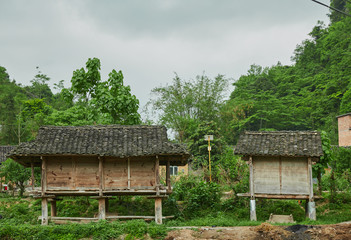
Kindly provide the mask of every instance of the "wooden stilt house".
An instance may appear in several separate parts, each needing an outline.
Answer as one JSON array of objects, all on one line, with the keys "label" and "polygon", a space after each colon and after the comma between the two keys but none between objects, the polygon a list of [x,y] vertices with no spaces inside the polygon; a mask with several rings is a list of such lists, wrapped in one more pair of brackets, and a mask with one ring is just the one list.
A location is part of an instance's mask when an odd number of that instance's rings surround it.
[{"label": "wooden stilt house", "polygon": [[241,135],[233,152],[238,155],[243,155],[242,159],[248,162],[250,169],[250,193],[238,194],[239,196],[250,197],[250,219],[256,221],[256,198],[287,199],[306,199],[306,216],[315,221],[316,215],[314,199],[312,173],[312,166],[313,162],[317,162],[323,154],[320,133],[313,131],[280,131],[278,132],[246,132]]},{"label": "wooden stilt house", "polygon": [[[166,197],[171,193],[170,172],[170,166],[186,165],[189,154],[183,146],[168,142],[166,128],[161,126],[131,126],[109,125],[107,126],[86,126],[76,127],[68,126],[64,127],[50,126],[41,127],[35,140],[31,142],[21,144],[10,153],[10,157],[21,164],[32,169],[36,166],[41,166],[41,191],[37,193],[42,200],[42,224],[47,224],[49,219],[54,220],[68,220],[72,218],[56,217],[56,201],[61,196],[90,196],[99,200],[98,218],[89,220],[104,219],[133,218],[137,216],[106,216],[108,205],[108,199],[113,196],[124,195],[146,195],[155,199],[155,221],[160,224],[162,220],[162,198]],[[160,165],[166,166],[166,186],[160,184],[159,169]],[[51,201],[51,218],[48,217],[48,201]],[[151,218],[144,216],[138,216],[142,218]]]}]

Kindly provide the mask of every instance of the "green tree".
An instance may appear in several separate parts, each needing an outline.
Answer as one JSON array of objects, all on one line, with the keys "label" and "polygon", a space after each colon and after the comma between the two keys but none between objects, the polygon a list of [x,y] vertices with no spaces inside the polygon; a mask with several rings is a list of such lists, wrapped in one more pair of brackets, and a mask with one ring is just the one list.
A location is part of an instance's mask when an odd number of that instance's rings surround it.
[{"label": "green tree", "polygon": [[125,86],[123,82],[124,79],[121,71],[112,70],[107,81],[101,81],[100,70],[101,65],[99,59],[95,58],[89,58],[86,64],[86,70],[83,68],[74,71],[71,82],[73,86],[68,90],[58,85],[61,89],[61,93],[58,97],[62,100],[66,101],[67,105],[72,107],[62,110],[54,110],[52,114],[46,119],[46,124],[61,125],[76,125],[99,124],[122,124],[129,125],[141,123],[141,118],[138,112],[139,105],[139,101],[135,96],[131,94],[131,90],[129,86]]},{"label": "green tree", "polygon": [[211,166],[214,170],[217,164],[218,166],[218,162],[224,149],[225,143],[220,133],[220,130],[217,125],[213,120],[209,122],[203,122],[198,125],[193,134],[189,137],[188,142],[189,149],[193,155],[192,166],[195,169],[202,167],[208,168],[209,164],[208,141],[205,141],[204,136],[207,135],[214,135],[213,141],[210,141],[211,147]]},{"label": "green tree", "polygon": [[184,81],[176,74],[171,85],[163,87],[157,87],[152,90],[153,97],[147,104],[146,111],[151,111],[153,115],[158,114],[160,123],[171,129],[175,132],[177,139],[181,142],[185,142],[195,130],[200,123],[207,121],[219,121],[219,111],[223,103],[225,91],[228,84],[228,80],[224,76],[220,75],[212,79],[204,75],[195,77],[195,80]]},{"label": "green tree", "polygon": [[22,197],[25,190],[25,182],[29,180],[31,176],[31,172],[29,168],[25,168],[25,167],[16,162],[11,159],[8,159],[0,165],[0,176],[4,178],[6,183],[13,184],[14,184],[19,188],[20,192],[19,193]]}]

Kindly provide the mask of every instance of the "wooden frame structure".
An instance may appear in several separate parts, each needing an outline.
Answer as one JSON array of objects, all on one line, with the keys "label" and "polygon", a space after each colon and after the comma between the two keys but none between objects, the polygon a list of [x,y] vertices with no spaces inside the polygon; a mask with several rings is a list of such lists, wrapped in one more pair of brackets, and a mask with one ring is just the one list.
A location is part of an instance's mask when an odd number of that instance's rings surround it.
[{"label": "wooden frame structure", "polygon": [[250,169],[250,192],[239,194],[237,196],[250,197],[250,220],[257,221],[255,198],[284,199],[297,199],[306,200],[306,216],[313,220],[316,220],[315,204],[314,199],[319,197],[314,196],[313,190],[312,167],[313,162],[318,161],[323,154],[320,135],[318,132],[310,131],[294,131],[286,131],[282,132],[246,132],[241,135],[234,151],[236,155],[243,155],[242,159],[247,161]]},{"label": "wooden frame structure", "polygon": [[[33,172],[34,166],[41,166],[41,191],[37,193],[42,200],[42,224],[48,224],[49,219],[61,222],[65,220],[88,220],[109,219],[154,218],[157,224],[162,224],[162,199],[166,197],[171,193],[170,170],[170,165],[186,165],[189,154],[183,146],[168,142],[166,128],[159,126],[128,126],[110,125],[108,126],[59,127],[48,126],[41,127],[35,142],[21,144],[11,152],[10,157],[27,167],[31,167]],[[107,216],[108,208],[108,198],[120,195],[144,195],[155,199],[155,216]],[[65,218],[56,216],[56,202],[62,196],[90,196],[98,200],[99,204],[97,218]],[[163,164],[166,168],[166,186],[160,184],[159,167]],[[48,202],[51,202],[51,217],[48,216]]]}]

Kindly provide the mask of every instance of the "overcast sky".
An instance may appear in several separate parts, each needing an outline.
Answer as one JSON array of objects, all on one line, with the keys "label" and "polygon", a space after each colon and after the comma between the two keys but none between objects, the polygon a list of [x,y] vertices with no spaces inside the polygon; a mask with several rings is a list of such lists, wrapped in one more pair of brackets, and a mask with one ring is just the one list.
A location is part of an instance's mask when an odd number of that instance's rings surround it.
[{"label": "overcast sky", "polygon": [[[30,85],[30,81],[37,72],[36,66],[51,78],[51,85],[65,79],[65,86],[69,87],[73,71],[84,66],[88,58],[97,57],[102,61],[102,79],[106,80],[109,72],[114,69],[123,71],[126,84],[131,86],[132,92],[140,101],[141,108],[148,101],[151,89],[171,83],[175,71],[181,78],[190,79],[204,72],[211,77],[222,74],[229,78],[236,79],[247,72],[250,65],[272,66],[279,61],[283,64],[291,64],[290,59],[297,44],[302,43],[319,19],[329,24],[327,15],[328,9],[309,0],[150,0],[30,0],[0,0],[0,65],[6,68],[11,78],[24,85]],[[328,4],[330,0],[320,0]]]}]

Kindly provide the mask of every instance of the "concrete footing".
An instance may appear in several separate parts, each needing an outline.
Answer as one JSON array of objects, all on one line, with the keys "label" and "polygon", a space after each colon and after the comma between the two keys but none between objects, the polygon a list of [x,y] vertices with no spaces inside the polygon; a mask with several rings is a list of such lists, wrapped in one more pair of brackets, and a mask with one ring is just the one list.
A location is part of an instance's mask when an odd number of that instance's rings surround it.
[{"label": "concrete footing", "polygon": [[250,202],[250,220],[253,221],[257,221],[256,212],[256,203],[255,199],[251,199]]}]

